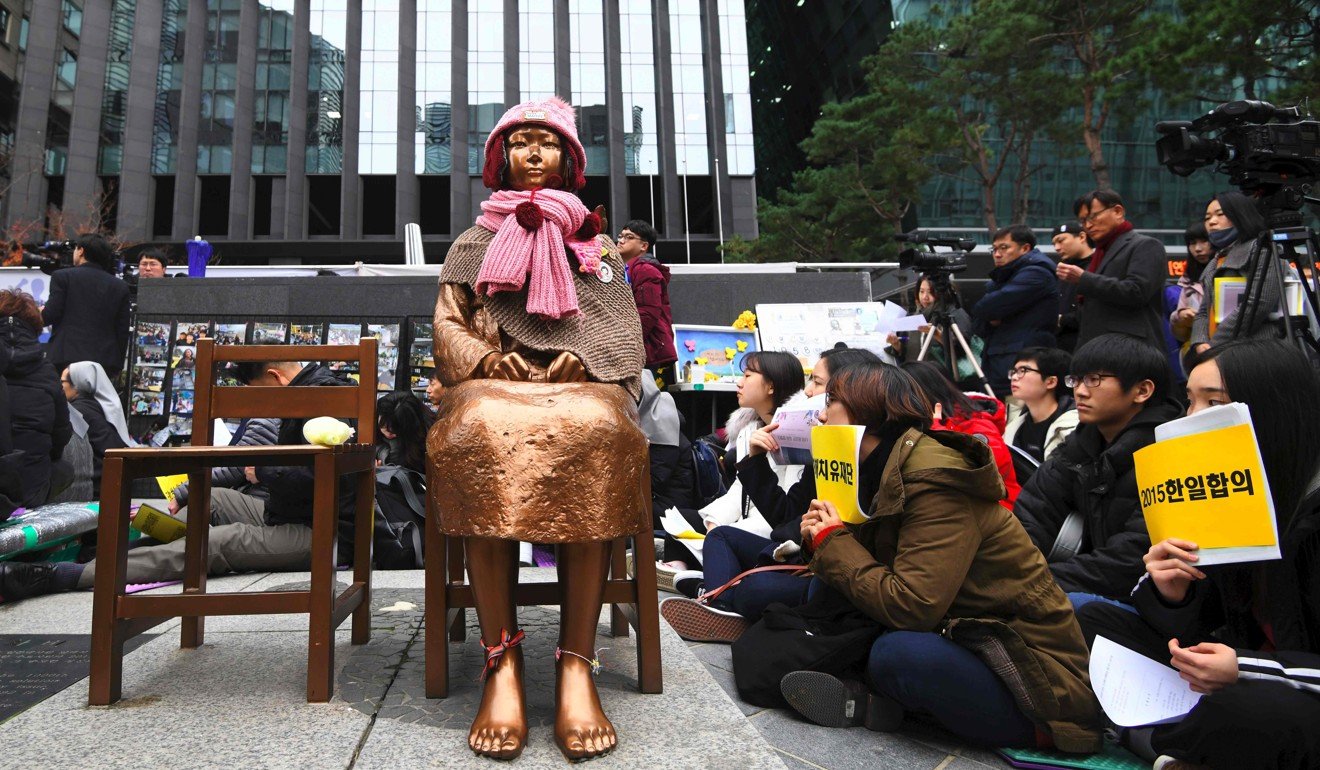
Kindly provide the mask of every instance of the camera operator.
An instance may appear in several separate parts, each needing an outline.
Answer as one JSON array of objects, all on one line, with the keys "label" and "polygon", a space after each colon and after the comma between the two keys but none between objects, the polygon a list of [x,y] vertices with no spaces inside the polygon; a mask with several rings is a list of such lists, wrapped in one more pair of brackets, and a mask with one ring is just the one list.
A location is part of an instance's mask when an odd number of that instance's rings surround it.
[{"label": "camera operator", "polygon": [[1010,394],[1009,371],[1013,367],[1017,353],[1024,348],[1040,346],[1053,347],[1056,342],[1055,331],[1058,319],[1059,291],[1054,262],[1037,249],[1035,234],[1024,224],[999,229],[994,235],[992,252],[995,268],[990,272],[985,294],[970,310],[978,335],[984,339],[983,370],[996,396],[1002,400]]},{"label": "camera operator", "polygon": [[55,271],[51,278],[49,298],[42,312],[43,321],[53,328],[47,354],[57,372],[78,361],[95,361],[113,380],[122,369],[129,339],[130,292],[128,286],[114,275],[113,250],[100,235],[88,234],[78,237],[73,252],[74,268]]}]

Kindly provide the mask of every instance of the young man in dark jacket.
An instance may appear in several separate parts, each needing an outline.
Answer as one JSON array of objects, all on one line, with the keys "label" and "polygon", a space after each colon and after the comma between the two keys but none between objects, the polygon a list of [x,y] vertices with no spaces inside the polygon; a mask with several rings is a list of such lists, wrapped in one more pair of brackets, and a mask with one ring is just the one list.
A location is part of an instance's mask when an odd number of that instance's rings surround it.
[{"label": "young man in dark jacket", "polygon": [[1077,350],[1066,383],[1074,388],[1080,426],[1041,466],[1022,489],[1014,510],[1036,546],[1045,554],[1054,577],[1076,607],[1098,598],[1130,603],[1130,593],[1144,571],[1142,556],[1151,545],[1137,495],[1133,453],[1154,442],[1154,427],[1180,416],[1183,408],[1166,395],[1170,376],[1167,360],[1160,351],[1131,336],[1114,334],[1098,337]]},{"label": "young man in dark jacket", "polygon": [[[1051,239],[1060,263],[1079,267],[1084,270],[1089,264],[1094,250],[1084,229],[1078,222],[1073,221],[1054,227]],[[1059,322],[1057,336],[1058,347],[1071,354],[1076,349],[1079,330],[1077,294],[1077,284],[1060,280]]]},{"label": "young man in dark jacket", "polygon": [[[265,483],[270,493],[269,501],[221,487],[211,489],[211,529],[208,540],[208,575],[247,571],[296,571],[310,568],[313,473],[309,466],[245,468],[249,481]],[[40,564],[0,562],[0,603],[58,591],[93,588],[96,561],[83,565],[72,563]],[[346,384],[316,362],[304,366],[297,362],[242,363],[237,378],[246,384],[272,386],[334,386]],[[163,544],[129,550],[125,573],[129,584],[179,579],[183,573],[186,538]],[[352,535],[353,488],[351,478],[340,489],[340,557],[351,557],[352,549],[343,545]],[[306,444],[301,432],[305,420],[281,420],[278,444]],[[186,520],[186,508],[179,515]]]},{"label": "young man in dark jacket", "polygon": [[678,359],[673,337],[672,318],[668,289],[671,271],[651,253],[659,234],[650,224],[642,220],[630,220],[622,229],[618,237],[618,250],[625,263],[625,268],[641,321],[647,369],[651,370],[659,380],[672,384],[676,382],[674,363]]},{"label": "young man in dark jacket", "polygon": [[1036,249],[1036,237],[1026,225],[1015,225],[995,232],[993,240],[993,257],[996,268],[991,271],[985,293],[970,311],[976,326],[976,332],[986,342],[982,357],[983,370],[995,394],[1002,400],[1009,395],[1008,371],[1012,368],[1017,353],[1024,348],[1037,346],[1054,347],[1059,293],[1054,262]]}]

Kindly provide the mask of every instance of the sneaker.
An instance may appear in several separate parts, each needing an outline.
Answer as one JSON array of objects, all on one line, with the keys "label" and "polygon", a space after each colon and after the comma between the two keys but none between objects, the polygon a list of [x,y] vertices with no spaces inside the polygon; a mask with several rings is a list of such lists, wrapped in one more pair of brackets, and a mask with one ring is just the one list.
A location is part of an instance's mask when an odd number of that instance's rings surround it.
[{"label": "sneaker", "polygon": [[1166,755],[1160,755],[1154,762],[1152,766],[1153,770],[1207,770],[1205,766],[1195,764]]},{"label": "sneaker", "polygon": [[54,564],[46,563],[0,562],[0,603],[12,602],[36,596],[52,593],[57,590],[53,578],[55,570]]},{"label": "sneaker", "polygon": [[811,722],[826,727],[845,727],[864,726],[874,731],[887,732],[896,730],[902,723],[904,714],[901,705],[887,697],[869,692],[862,683],[838,678],[825,673],[809,671],[797,671],[785,675],[781,681],[781,692],[792,708]]},{"label": "sneaker", "polygon": [[714,608],[693,599],[676,597],[666,599],[660,603],[660,614],[682,638],[689,641],[731,643],[737,640],[750,625],[749,621],[737,613]]},{"label": "sneaker", "polygon": [[698,599],[704,592],[704,573],[696,570],[682,570],[675,573],[672,580],[674,591],[691,599]]},{"label": "sneaker", "polygon": [[664,591],[672,593],[680,593],[674,583],[676,575],[680,573],[682,570],[664,562],[657,561],[656,565],[657,585],[658,589]]}]

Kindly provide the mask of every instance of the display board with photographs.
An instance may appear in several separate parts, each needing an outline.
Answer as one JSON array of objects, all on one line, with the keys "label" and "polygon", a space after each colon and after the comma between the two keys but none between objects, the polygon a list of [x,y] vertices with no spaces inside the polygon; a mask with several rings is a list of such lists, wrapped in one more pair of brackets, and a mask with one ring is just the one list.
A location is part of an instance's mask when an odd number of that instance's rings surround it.
[{"label": "display board with photographs", "polygon": [[290,344],[299,345],[321,345],[325,330],[325,325],[318,323],[297,323],[290,326]]},{"label": "display board with photographs", "polygon": [[287,324],[280,322],[258,322],[253,324],[251,344],[257,345],[268,344],[286,344]]},{"label": "display board with photographs", "polygon": [[[356,345],[360,342],[362,335],[362,329],[361,324],[332,323],[328,325],[327,345]],[[346,375],[358,373],[358,365],[351,362],[335,361],[328,364],[331,371]]]},{"label": "display board with photographs", "polygon": [[433,333],[433,324],[429,321],[413,321],[409,359],[409,390],[419,393],[419,397],[424,398],[434,366]]},{"label": "display board with photographs", "polygon": [[384,391],[389,391],[394,389],[397,382],[397,376],[399,361],[399,350],[400,324],[368,324],[368,336],[375,336],[378,340],[378,373],[377,390]]}]

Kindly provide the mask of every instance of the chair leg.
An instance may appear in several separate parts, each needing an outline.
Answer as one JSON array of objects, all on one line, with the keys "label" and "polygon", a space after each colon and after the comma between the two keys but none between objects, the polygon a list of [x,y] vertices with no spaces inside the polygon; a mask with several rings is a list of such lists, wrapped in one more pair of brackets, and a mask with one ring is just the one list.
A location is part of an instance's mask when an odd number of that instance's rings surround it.
[{"label": "chair leg", "polygon": [[[626,548],[627,538],[618,538],[611,543],[611,559],[610,580],[627,580],[626,569]],[[626,637],[629,633],[629,624],[627,616],[618,604],[610,604],[610,612],[611,636],[616,637]]]},{"label": "chair leg", "polygon": [[88,705],[108,705],[120,700],[121,694],[123,647],[126,639],[125,622],[117,618],[117,604],[126,587],[127,533],[131,486],[126,483],[124,460],[108,456],[104,461],[98,536],[99,552],[93,598]]},{"label": "chair leg", "polygon": [[[208,552],[211,511],[211,472],[208,467],[189,473],[189,505],[186,535],[185,562],[182,593],[187,594],[205,594],[209,557]],[[183,617],[181,624],[181,648],[198,648],[204,643],[204,616]]]},{"label": "chair leg", "polygon": [[375,477],[374,468],[357,474],[354,569],[354,582],[362,584],[361,603],[353,610],[352,621],[351,643],[355,645],[365,644],[370,640],[371,620],[371,594]]},{"label": "chair leg", "polygon": [[337,535],[338,503],[338,481],[333,454],[316,455],[314,463],[313,534],[311,560],[308,663],[307,668],[307,702],[327,702],[333,690],[334,629],[332,625],[335,573],[334,555]]},{"label": "chair leg", "polygon": [[[447,585],[460,584],[465,583],[465,550],[463,537],[445,537],[447,556],[446,560],[448,576]],[[448,628],[448,641],[460,643],[466,642],[466,615],[464,607],[450,608],[454,613],[454,620]]]},{"label": "chair leg", "polygon": [[659,693],[663,691],[656,571],[656,559],[654,543],[648,520],[646,529],[633,537],[633,542],[636,571],[633,586],[636,596],[637,646],[639,681],[639,690],[644,693]]},{"label": "chair leg", "polygon": [[425,525],[425,608],[424,623],[425,695],[429,698],[444,698],[448,696],[449,666],[446,622],[449,608],[447,587],[448,561],[447,538],[440,530],[438,523],[429,510]]}]

